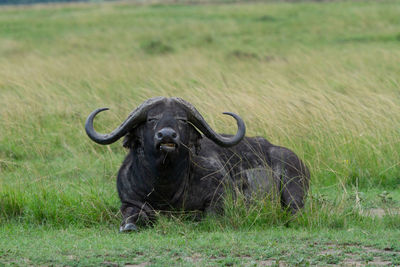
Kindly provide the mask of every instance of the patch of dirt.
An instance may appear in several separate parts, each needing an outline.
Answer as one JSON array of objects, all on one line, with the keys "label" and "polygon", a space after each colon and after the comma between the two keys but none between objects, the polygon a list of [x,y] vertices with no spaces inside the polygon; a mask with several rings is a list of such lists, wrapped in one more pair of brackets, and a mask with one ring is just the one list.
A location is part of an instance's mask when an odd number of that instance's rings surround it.
[{"label": "patch of dirt", "polygon": [[136,264],[126,264],[125,267],[144,267],[150,264],[149,262],[142,262],[144,263]]},{"label": "patch of dirt", "polygon": [[[383,248],[383,249],[367,246],[362,246],[361,244],[353,243],[338,244],[332,243],[322,243],[314,242],[311,244],[313,254],[312,258],[313,264],[321,266],[392,266],[400,259],[400,251],[395,251],[389,248]],[[294,263],[282,260],[280,259],[291,259],[291,250],[281,251],[279,258],[275,257],[264,259],[253,258],[249,253],[229,255],[232,257],[243,259],[243,266],[277,266],[281,267],[292,266]],[[225,253],[208,256],[197,252],[186,256],[175,254],[173,256],[194,266],[201,266],[207,258],[210,260],[219,260],[224,259],[228,256]],[[144,267],[150,265],[150,262],[142,262],[144,263],[136,264],[129,263],[124,266],[126,267]],[[303,257],[300,263],[308,264],[309,263],[307,257]],[[116,266],[115,263],[109,262],[102,263],[107,266]],[[225,263],[229,266],[230,266],[230,263]]]},{"label": "patch of dirt", "polygon": [[118,263],[110,262],[104,261],[106,262],[104,262],[101,264],[102,266],[113,267],[118,267],[119,266]]},{"label": "patch of dirt", "polygon": [[[332,255],[330,256],[335,256],[342,255],[345,259],[341,262],[337,264],[330,264],[330,266],[363,266],[367,265],[378,266],[389,266],[393,264],[392,262],[384,259],[376,254],[387,255],[391,255],[400,257],[400,252],[396,251],[392,251],[387,249],[380,249],[371,247],[354,245],[341,245],[329,244],[327,248],[323,250],[318,254],[326,256]],[[345,250],[348,248],[352,248],[356,249],[361,250],[360,253],[346,252]],[[372,254],[366,259],[362,259],[360,254],[363,253]]]},{"label": "patch of dirt", "polygon": [[276,260],[268,259],[269,260],[265,260],[259,261],[257,262],[257,266],[275,266],[284,267],[288,266],[285,262],[281,262]]},{"label": "patch of dirt", "polygon": [[382,217],[386,215],[400,215],[400,209],[396,208],[390,209],[377,208],[373,208],[371,209],[365,210],[361,212],[362,215],[367,216],[378,217]]},{"label": "patch of dirt", "polygon": [[202,256],[200,253],[195,253],[189,257],[183,257],[184,260],[189,262],[196,263],[200,262],[202,259],[201,260]]},{"label": "patch of dirt", "polygon": [[[368,262],[355,259],[355,257],[353,258],[347,258],[344,260],[343,261],[340,266],[364,266],[368,264],[368,265],[377,266],[392,266],[392,264],[390,261],[386,261],[384,260],[380,257],[374,257],[374,259]],[[355,254],[354,256],[356,256]]]},{"label": "patch of dirt", "polygon": [[67,255],[67,259],[72,260],[77,260],[77,256],[73,255]]},{"label": "patch of dirt", "polygon": [[[327,266],[370,266],[393,266],[394,263],[387,259],[389,256],[400,257],[400,251],[393,251],[388,248],[382,249],[367,246],[363,246],[356,244],[336,244],[332,243],[322,244],[315,243],[313,245],[321,248],[314,254],[316,259],[320,262],[316,265]],[[245,266],[253,266],[254,264],[257,266],[281,266],[279,267],[292,266],[288,262],[278,260],[273,257],[269,259],[259,260],[254,260],[249,256],[245,255],[239,257],[249,260]],[[288,258],[290,258],[290,251],[282,253]]]},{"label": "patch of dirt", "polygon": [[336,249],[332,247],[333,248],[330,248],[323,250],[318,253],[321,255],[329,255],[338,254],[342,251]]}]

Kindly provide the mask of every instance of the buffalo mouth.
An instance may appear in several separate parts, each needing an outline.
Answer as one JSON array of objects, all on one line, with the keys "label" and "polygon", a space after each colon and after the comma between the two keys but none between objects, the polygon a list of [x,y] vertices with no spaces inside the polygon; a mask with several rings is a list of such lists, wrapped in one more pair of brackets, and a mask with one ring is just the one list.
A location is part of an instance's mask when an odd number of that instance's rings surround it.
[{"label": "buffalo mouth", "polygon": [[177,149],[178,145],[174,143],[170,142],[162,142],[157,146],[158,150],[165,152],[173,152]]}]

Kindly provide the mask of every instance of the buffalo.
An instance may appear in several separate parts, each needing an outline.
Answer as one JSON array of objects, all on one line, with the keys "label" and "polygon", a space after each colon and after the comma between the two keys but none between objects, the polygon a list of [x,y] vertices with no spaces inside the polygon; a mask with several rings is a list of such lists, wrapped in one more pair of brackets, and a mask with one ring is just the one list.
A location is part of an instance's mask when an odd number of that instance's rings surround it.
[{"label": "buffalo", "polygon": [[100,134],[94,130],[93,121],[96,115],[109,108],[95,109],[88,117],[85,124],[86,133],[94,142],[104,145],[111,144],[124,137],[123,146],[130,149],[117,175],[117,188],[121,204],[122,221],[120,231],[125,232],[137,230],[137,225],[148,225],[155,221],[157,211],[180,211],[204,214],[223,213],[224,198],[228,188],[238,188],[232,192],[242,192],[247,199],[256,194],[268,194],[275,188],[282,207],[294,213],[303,207],[310,177],[308,169],[295,153],[285,147],[275,146],[262,137],[245,137],[245,124],[238,115],[229,112],[223,113],[233,117],[236,121],[238,129],[235,135],[218,134],[209,125],[193,105],[180,98],[155,97],[147,100],[129,114],[126,120],[109,134]]}]

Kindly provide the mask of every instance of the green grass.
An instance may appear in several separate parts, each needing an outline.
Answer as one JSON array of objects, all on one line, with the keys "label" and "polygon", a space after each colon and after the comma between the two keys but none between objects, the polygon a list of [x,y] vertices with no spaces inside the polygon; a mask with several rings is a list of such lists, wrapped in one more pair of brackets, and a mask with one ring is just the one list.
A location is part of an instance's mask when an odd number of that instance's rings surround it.
[{"label": "green grass", "polygon": [[[268,258],[293,264],[340,264],[351,258],[366,265],[368,260],[386,257],[391,264],[399,264],[398,247],[400,220],[398,213],[400,202],[400,45],[400,5],[394,1],[350,1],[286,3],[282,2],[188,5],[183,2],[172,5],[136,5],[125,3],[80,4],[21,7],[1,7],[0,15],[0,264],[33,265],[45,264],[64,265],[94,265],[111,263],[148,262],[157,265],[165,265],[177,260],[179,264],[222,265],[260,264]],[[217,132],[235,132],[233,121],[220,112],[231,111],[241,115],[246,122],[248,136],[264,136],[273,143],[291,148],[308,164],[312,175],[310,195],[304,212],[294,219],[273,205],[260,202],[249,208],[242,202],[228,201],[226,216],[196,223],[178,218],[168,219],[162,216],[155,227],[130,236],[116,234],[120,218],[115,176],[126,152],[119,142],[109,146],[100,146],[90,141],[84,132],[83,125],[87,115],[97,107],[107,106],[112,109],[96,119],[96,130],[110,132],[135,107],[146,99],[158,95],[179,96],[193,103]],[[313,252],[328,248],[332,243],[341,254]],[[377,210],[387,212],[381,219],[365,215]],[[389,256],[383,250],[386,246],[395,254]],[[366,248],[372,246],[383,251],[372,252]],[[345,254],[350,249],[358,255]],[[351,248],[339,247],[348,243]]]},{"label": "green grass", "polygon": [[[146,263],[156,266],[178,265],[185,266],[247,265],[254,266],[261,265],[268,262],[272,264],[282,262],[292,265],[323,265],[335,263],[345,263],[347,259],[353,259],[365,265],[369,262],[373,264],[378,257],[396,265],[400,263],[399,245],[398,240],[399,235],[398,231],[389,232],[382,229],[372,231],[355,228],[347,230],[326,230],[321,232],[281,227],[274,227],[261,230],[235,230],[229,229],[208,231],[200,225],[185,222],[184,226],[175,222],[165,220],[154,228],[148,229],[132,235],[118,234],[115,227],[101,225],[83,229],[68,227],[61,230],[45,226],[36,227],[32,229],[25,225],[7,224],[0,230],[0,253],[0,262],[18,265],[41,264],[95,266],[111,266]],[[383,240],[382,235],[386,236]]]}]

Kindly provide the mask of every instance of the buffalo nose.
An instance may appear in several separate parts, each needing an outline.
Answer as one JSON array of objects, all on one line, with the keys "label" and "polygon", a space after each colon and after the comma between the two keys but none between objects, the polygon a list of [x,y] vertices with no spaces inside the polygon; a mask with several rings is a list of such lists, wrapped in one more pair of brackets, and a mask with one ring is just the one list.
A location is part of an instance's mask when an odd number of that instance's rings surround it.
[{"label": "buffalo nose", "polygon": [[176,140],[177,140],[178,136],[178,135],[174,129],[167,127],[169,128],[164,128],[160,130],[156,133],[156,139],[160,140],[171,139],[171,141]]}]

